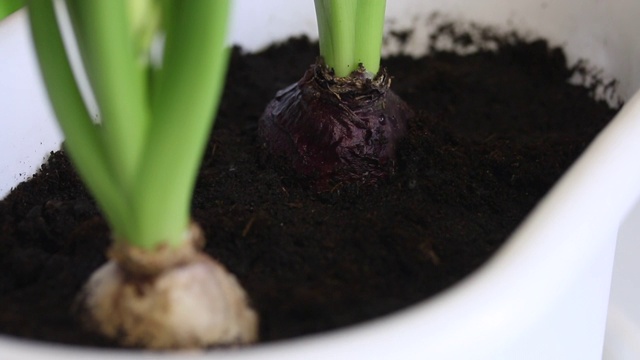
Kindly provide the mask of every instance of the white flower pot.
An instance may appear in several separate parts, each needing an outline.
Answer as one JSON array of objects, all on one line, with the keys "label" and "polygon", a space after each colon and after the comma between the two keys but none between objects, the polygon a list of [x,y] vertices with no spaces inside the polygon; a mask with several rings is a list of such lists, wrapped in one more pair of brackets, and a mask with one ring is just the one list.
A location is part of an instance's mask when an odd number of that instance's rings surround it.
[{"label": "white flower pot", "polygon": [[[458,284],[429,300],[382,318],[332,332],[242,349],[228,349],[205,353],[151,355],[158,358],[255,359],[352,359],[357,358],[424,359],[599,359],[602,354],[614,252],[618,228],[640,193],[640,167],[637,160],[640,149],[640,95],[635,94],[640,87],[640,43],[637,39],[637,16],[640,12],[638,0],[484,0],[389,0],[387,6],[390,27],[404,29],[414,26],[418,39],[427,33],[426,19],[435,11],[457,18],[538,35],[564,47],[571,62],[585,57],[593,65],[603,69],[605,76],[619,79],[618,92],[626,101],[624,108],[487,264]],[[58,148],[61,139],[45,96],[29,41],[25,13],[17,13],[0,24],[0,149],[0,198],[13,186],[35,172],[47,153]],[[236,3],[232,40],[252,51],[273,41],[304,33],[315,36],[316,32],[312,1],[272,0],[268,1],[244,0]],[[41,343],[0,336],[0,359],[135,359],[140,352],[81,348]]]}]

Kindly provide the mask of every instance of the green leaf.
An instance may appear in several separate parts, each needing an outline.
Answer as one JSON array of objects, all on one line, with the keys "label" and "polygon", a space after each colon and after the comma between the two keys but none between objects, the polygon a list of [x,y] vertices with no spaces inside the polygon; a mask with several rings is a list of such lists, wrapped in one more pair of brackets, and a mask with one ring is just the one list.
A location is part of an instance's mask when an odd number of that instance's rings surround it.
[{"label": "green leaf", "polygon": [[[186,1],[158,0],[159,12],[164,18],[159,24],[137,18],[124,0],[66,0],[83,63],[100,111],[101,123],[98,127],[92,123],[69,64],[51,0],[29,0],[29,13],[34,41],[44,80],[55,112],[66,138],[66,147],[80,175],[106,215],[116,238],[142,248],[152,248],[165,243],[176,244],[182,241],[189,222],[191,198],[200,162],[219,102],[228,62],[228,49],[225,43],[231,0],[192,0]],[[148,61],[141,60],[141,52],[149,36],[147,26],[156,29],[166,28],[166,45],[161,67],[151,72]]]},{"label": "green leaf", "polygon": [[162,68],[159,74],[152,101],[152,112],[154,120],[150,132],[135,190],[137,212],[142,216],[140,220],[142,245],[148,246],[160,236],[168,236],[167,241],[174,242],[180,239],[188,223],[191,198],[200,162],[219,102],[227,68],[228,52],[226,37],[230,0],[192,0],[175,2],[168,21],[166,45]]},{"label": "green leaf", "polygon": [[21,8],[24,4],[24,0],[0,0],[0,20],[2,20]]},{"label": "green leaf", "polygon": [[320,53],[324,60],[326,65],[333,69],[337,77],[345,77],[357,69],[359,64],[363,65],[367,71],[373,74],[377,73],[379,69],[386,1],[382,0],[315,0],[316,17],[318,22]]},{"label": "green leaf", "polygon": [[130,189],[134,183],[146,138],[146,133],[150,116],[147,101],[147,78],[146,65],[139,61],[136,42],[132,37],[130,18],[126,5],[127,0],[66,0],[67,6],[74,26],[75,34],[85,68],[100,111],[103,133],[109,165],[123,190]]},{"label": "green leaf", "polygon": [[125,198],[110,171],[103,142],[98,129],[92,122],[77,85],[66,55],[61,35],[58,28],[52,1],[48,0],[30,0],[28,4],[31,30],[41,71],[55,114],[66,137],[65,146],[70,155],[73,162],[81,177],[101,206],[103,211],[117,232],[126,232],[129,227],[127,220],[129,216]]}]

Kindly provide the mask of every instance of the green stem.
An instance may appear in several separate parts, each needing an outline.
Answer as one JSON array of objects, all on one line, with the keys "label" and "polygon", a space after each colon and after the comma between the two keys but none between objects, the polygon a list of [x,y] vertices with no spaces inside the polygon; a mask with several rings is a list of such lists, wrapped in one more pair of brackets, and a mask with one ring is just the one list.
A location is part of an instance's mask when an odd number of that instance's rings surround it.
[{"label": "green stem", "polygon": [[67,58],[51,0],[30,0],[29,7],[33,35],[44,79],[55,111],[66,137],[66,145],[79,173],[102,208],[117,238],[143,248],[153,248],[162,243],[175,244],[181,242],[190,218],[190,204],[200,161],[220,98],[228,60],[228,49],[225,44],[230,0],[161,1],[162,13],[169,18],[166,22],[166,42],[162,66],[153,73],[153,83],[148,83],[149,67],[139,56],[146,45],[135,40],[140,36],[149,38],[144,27],[148,25],[155,28],[157,23],[142,24],[142,35],[132,35],[124,0],[66,0],[84,64],[102,116],[102,126],[92,124]]},{"label": "green stem", "polygon": [[321,54],[324,58],[326,65],[334,69],[335,74],[340,77],[347,76],[356,69],[354,62],[355,23],[356,17],[357,1],[347,0],[315,0],[315,6],[318,19],[319,35]]},{"label": "green stem", "polygon": [[379,70],[383,35],[385,12],[386,0],[359,0],[357,7],[355,46],[355,62],[358,64],[362,63],[369,72],[376,74]]},{"label": "green stem", "polygon": [[228,60],[228,49],[225,45],[230,0],[192,0],[175,2],[171,14],[173,18],[167,23],[167,36],[163,64],[154,87],[151,109],[154,120],[149,135],[134,193],[134,207],[139,216],[139,232],[136,238],[137,245],[151,248],[160,242],[179,243],[188,224],[190,213],[191,198],[200,161],[218,105]]},{"label": "green stem", "polygon": [[315,6],[319,32],[320,54],[324,58],[325,64],[334,70],[336,76],[346,77],[361,64],[371,73],[376,74],[379,69],[386,0],[315,0]]},{"label": "green stem", "polygon": [[49,94],[53,108],[66,138],[65,145],[81,177],[91,192],[97,200],[106,216],[117,232],[127,232],[128,226],[128,208],[120,190],[107,167],[106,155],[102,141],[98,130],[92,122],[76,83],[66,55],[61,35],[58,28],[52,1],[48,0],[29,0],[28,5],[28,10],[34,43],[44,82]]},{"label": "green stem", "polygon": [[132,41],[129,19],[125,0],[67,0],[67,5],[75,30],[76,37],[93,91],[98,104],[102,120],[103,133],[110,165],[122,188],[130,190],[135,179],[145,141],[145,135],[149,120],[149,111],[147,107],[146,80],[146,65],[140,61],[136,43]]}]

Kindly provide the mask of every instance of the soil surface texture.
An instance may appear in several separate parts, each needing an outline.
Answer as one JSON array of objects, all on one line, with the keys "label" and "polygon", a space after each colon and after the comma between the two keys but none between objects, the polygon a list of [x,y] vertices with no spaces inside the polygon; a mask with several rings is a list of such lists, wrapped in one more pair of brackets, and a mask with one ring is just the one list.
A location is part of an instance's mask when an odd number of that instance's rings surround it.
[{"label": "soil surface texture", "polygon": [[[511,35],[492,39],[497,48],[463,56],[450,51],[433,51],[427,57],[392,56],[382,61],[393,78],[392,89],[417,111],[409,123],[409,134],[399,148],[397,172],[389,180],[374,186],[338,186],[320,195],[307,190],[283,170],[272,167],[256,143],[257,120],[276,92],[298,80],[317,56],[317,45],[303,38],[293,39],[253,55],[234,49],[223,101],[202,165],[193,202],[193,218],[203,227],[208,239],[206,251],[226,265],[242,282],[261,318],[261,341],[266,342],[324,331],[378,317],[416,303],[446,289],[482,265],[500,247],[514,229],[618,110],[593,99],[594,88],[570,85],[568,80],[585,69],[568,66],[562,50],[549,47],[545,41],[522,41]],[[74,297],[93,270],[105,262],[105,250],[110,242],[108,227],[75,174],[63,152],[55,152],[32,179],[18,186],[0,205],[0,333],[45,341],[109,347],[113,344],[82,330],[70,313]],[[464,37],[454,39],[464,45]]]}]

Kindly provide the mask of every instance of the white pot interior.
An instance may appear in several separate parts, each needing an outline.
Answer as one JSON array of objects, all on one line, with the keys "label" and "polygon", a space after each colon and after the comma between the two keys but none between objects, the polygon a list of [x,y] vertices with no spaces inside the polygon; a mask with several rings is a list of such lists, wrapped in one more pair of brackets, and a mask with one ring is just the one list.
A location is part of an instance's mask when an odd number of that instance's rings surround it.
[{"label": "white pot interior", "polygon": [[[640,96],[632,97],[640,87],[640,43],[635,38],[637,26],[633,16],[640,14],[640,3],[636,0],[574,0],[560,1],[536,0],[436,0],[428,1],[394,0],[387,3],[388,29],[415,29],[408,52],[419,54],[425,47],[430,26],[429,17],[435,11],[451,18],[472,21],[506,30],[517,29],[524,34],[541,36],[565,48],[571,62],[587,58],[592,66],[603,69],[605,77],[619,79],[618,94],[627,102],[624,109],[540,204],[493,259],[480,270],[457,285],[432,299],[384,318],[334,332],[238,350],[224,350],[203,354],[188,354],[188,357],[218,359],[409,358],[468,359],[560,358],[593,359],[601,357],[610,280],[616,236],[619,225],[640,194],[640,167],[632,166],[635,154],[640,153],[640,127]],[[47,102],[29,42],[25,13],[17,13],[0,24],[0,121],[3,130],[0,134],[0,197],[35,172],[49,151],[58,149],[61,139]],[[312,1],[269,0],[240,0],[236,2],[231,40],[250,50],[256,50],[293,35],[305,34],[317,38]],[[136,352],[79,349],[0,337],[0,353],[3,359],[126,359],[134,357]]]}]

